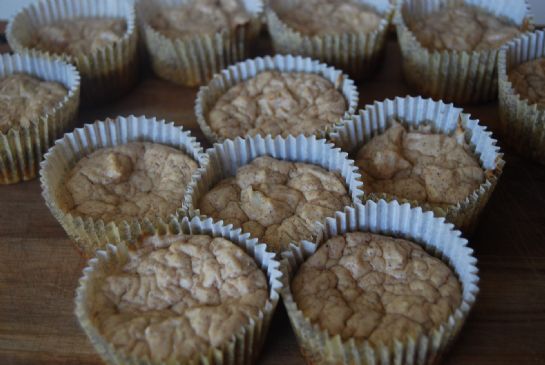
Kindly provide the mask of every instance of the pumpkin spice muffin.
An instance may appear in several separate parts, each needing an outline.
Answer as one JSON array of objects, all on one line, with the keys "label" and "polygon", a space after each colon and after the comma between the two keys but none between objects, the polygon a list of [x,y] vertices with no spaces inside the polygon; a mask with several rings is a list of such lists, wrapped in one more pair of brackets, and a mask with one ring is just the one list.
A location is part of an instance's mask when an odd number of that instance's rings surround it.
[{"label": "pumpkin spice muffin", "polygon": [[341,33],[370,32],[378,28],[379,24],[383,18],[378,12],[364,2],[353,0],[301,0],[293,2],[290,7],[278,7],[277,16],[290,27],[305,35],[309,36]]},{"label": "pumpkin spice muffin", "polygon": [[148,358],[154,363],[188,360],[207,351],[210,347],[220,347],[251,321],[257,321],[268,300],[267,278],[257,265],[254,259],[233,243],[221,237],[214,238],[206,235],[179,235],[175,236],[152,237],[146,240],[138,251],[129,251],[126,263],[103,278],[96,296],[91,318],[101,335],[118,351],[129,357]]},{"label": "pumpkin spice muffin", "polygon": [[541,105],[545,105],[545,58],[539,58],[537,59],[523,63],[512,69],[508,74],[509,81],[512,83],[512,87],[520,94],[520,97],[527,100],[530,105],[536,103]]},{"label": "pumpkin spice muffin", "polygon": [[176,39],[195,35],[196,34],[214,34],[218,32],[234,29],[238,26],[248,23],[251,19],[251,15],[240,1],[236,0],[197,0],[187,2],[178,6],[161,6],[156,15],[150,19],[150,25],[156,30],[167,37]]},{"label": "pumpkin spice muffin", "polygon": [[199,201],[197,205],[200,213],[240,228],[268,244],[272,251],[279,253],[285,251],[291,242],[316,239],[319,229],[314,223],[322,221],[347,205],[352,204],[349,192],[340,174],[328,171],[321,167],[312,164],[284,161],[264,156],[255,159],[248,164],[237,169],[236,176],[222,180],[210,189]]},{"label": "pumpkin spice muffin", "polygon": [[382,134],[374,137],[358,151],[355,160],[362,173],[362,179],[368,193],[388,194],[400,199],[405,199],[438,206],[446,206],[459,203],[465,199],[485,181],[485,172],[481,167],[477,158],[471,151],[465,140],[462,131],[453,136],[441,133],[433,133],[430,125],[422,124],[408,129],[398,122],[394,120],[389,128]]},{"label": "pumpkin spice muffin", "polygon": [[65,183],[67,194],[62,205],[65,212],[76,216],[91,217],[96,220],[120,222],[124,220],[152,218],[174,214],[181,204],[187,184],[198,166],[197,162],[180,150],[160,144],[145,142],[135,142],[113,147],[100,149],[81,159],[66,176]]},{"label": "pumpkin spice muffin", "polygon": [[76,57],[79,54],[92,53],[104,48],[109,45],[113,45],[116,42],[120,42],[127,29],[127,25],[125,19],[107,18],[82,18],[66,19],[49,24],[44,25],[38,28],[34,36],[34,42],[30,45],[31,47],[57,54],[69,54]]},{"label": "pumpkin spice muffin", "polygon": [[273,71],[264,71],[251,78],[228,89],[218,100],[207,116],[207,121],[212,131],[222,139],[232,139],[238,136],[247,136],[262,135],[283,136],[303,134],[307,136],[338,122],[347,110],[347,101],[339,90],[339,85],[335,85],[325,78],[317,74],[305,73],[292,73]]},{"label": "pumpkin spice muffin", "polygon": [[430,333],[434,329],[447,322],[449,318],[460,305],[462,293],[460,283],[450,268],[440,260],[428,254],[421,246],[404,239],[400,239],[364,232],[352,232],[329,239],[306,261],[302,264],[291,283],[291,288],[295,302],[306,318],[333,336],[339,335],[344,340],[368,341],[373,345],[394,346],[394,340],[402,341]]},{"label": "pumpkin spice muffin", "polygon": [[29,128],[32,122],[37,122],[39,118],[52,112],[64,99],[68,95],[68,90],[59,82],[46,81],[30,75],[21,73],[17,73],[1,78],[0,79],[0,132],[7,133],[10,128]]},{"label": "pumpkin spice muffin", "polygon": [[520,27],[504,19],[499,18],[476,7],[465,5],[460,5],[444,8],[426,15],[423,19],[413,19],[408,22],[408,26],[422,45],[432,50],[438,50],[475,51],[498,48],[521,33]]}]

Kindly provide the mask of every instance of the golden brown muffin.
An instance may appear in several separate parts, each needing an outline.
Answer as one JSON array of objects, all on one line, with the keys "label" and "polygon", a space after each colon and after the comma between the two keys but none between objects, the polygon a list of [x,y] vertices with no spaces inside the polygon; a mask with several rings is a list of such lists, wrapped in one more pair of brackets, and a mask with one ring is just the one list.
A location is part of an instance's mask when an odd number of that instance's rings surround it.
[{"label": "golden brown muffin", "polygon": [[85,18],[67,19],[43,26],[36,30],[34,41],[31,47],[57,54],[68,54],[74,56],[81,54],[90,54],[109,45],[120,41],[127,29],[127,25],[125,19],[107,18]]},{"label": "golden brown muffin", "polygon": [[142,248],[129,253],[127,262],[102,279],[93,304],[91,321],[95,323],[100,333],[118,351],[141,358],[149,357],[154,363],[173,361],[185,361],[195,355],[206,353],[209,348],[221,346],[253,319],[257,320],[260,311],[264,309],[268,299],[268,289],[267,278],[251,257],[240,248],[226,239],[200,235],[191,236],[179,235],[175,236],[157,236],[146,239]]},{"label": "golden brown muffin", "polygon": [[375,136],[359,150],[355,160],[362,173],[365,191],[369,193],[383,193],[392,195],[398,198],[439,205],[455,204],[462,201],[485,181],[485,172],[465,141],[462,130],[453,136],[440,133],[433,133],[429,125],[422,125],[409,131],[402,125],[394,120],[391,126],[382,134]]},{"label": "golden brown muffin", "polygon": [[206,118],[211,129],[222,138],[234,138],[238,136],[271,135],[275,136],[279,135],[283,136],[304,134],[308,136],[325,127],[337,123],[347,110],[347,103],[343,95],[334,84],[320,75],[307,73],[287,73],[275,71],[265,71],[232,87],[220,97]]},{"label": "golden brown muffin", "polygon": [[420,43],[425,47],[432,50],[478,51],[498,48],[508,41],[521,33],[519,27],[484,11],[478,8],[469,6],[458,6],[445,8],[427,15],[422,19],[413,19],[407,24]]},{"label": "golden brown muffin", "polygon": [[250,163],[238,169],[235,177],[222,180],[200,199],[197,206],[201,213],[241,228],[269,245],[274,252],[283,252],[291,242],[297,243],[301,240],[314,240],[319,232],[314,222],[323,220],[351,203],[350,196],[341,176],[315,165],[277,160],[270,157],[258,157]]},{"label": "golden brown muffin", "polygon": [[292,6],[286,7],[283,12],[281,7],[276,7],[279,18],[289,26],[302,34],[311,36],[320,35],[346,33],[372,32],[373,30],[377,29],[382,18],[379,14],[370,7],[357,0],[297,0]]},{"label": "golden brown muffin", "polygon": [[61,205],[64,211],[73,215],[118,222],[124,220],[163,217],[176,212],[181,206],[186,186],[191,179],[192,174],[198,167],[197,162],[180,150],[160,144],[145,142],[133,142],[127,144],[98,150],[80,160],[65,177],[65,186],[67,195]]},{"label": "golden brown muffin", "polygon": [[425,334],[447,322],[449,317],[460,304],[462,293],[460,283],[451,269],[443,262],[425,252],[422,247],[409,241],[370,233],[354,232],[332,238],[325,242],[300,268],[292,281],[291,289],[298,307],[309,320],[328,332],[330,336],[340,335],[343,340],[369,341],[373,345],[383,344],[387,346],[393,345],[396,339],[402,341],[407,337],[415,338],[421,334]]},{"label": "golden brown muffin", "polygon": [[37,122],[40,117],[52,112],[67,95],[68,91],[61,83],[47,81],[25,74],[14,74],[0,79],[0,132],[7,133],[11,127],[16,128],[20,126],[27,129],[32,121]]},{"label": "golden brown muffin", "polygon": [[239,0],[192,0],[183,5],[175,7],[161,7],[155,16],[150,19],[150,25],[155,29],[164,35],[171,38],[180,38],[197,34],[212,34],[226,30],[233,29],[250,21],[251,17]]},{"label": "golden brown muffin", "polygon": [[511,82],[513,87],[520,95],[523,99],[527,99],[530,104],[536,103],[541,104],[545,104],[545,58],[541,58],[520,64],[509,72],[508,77]]}]

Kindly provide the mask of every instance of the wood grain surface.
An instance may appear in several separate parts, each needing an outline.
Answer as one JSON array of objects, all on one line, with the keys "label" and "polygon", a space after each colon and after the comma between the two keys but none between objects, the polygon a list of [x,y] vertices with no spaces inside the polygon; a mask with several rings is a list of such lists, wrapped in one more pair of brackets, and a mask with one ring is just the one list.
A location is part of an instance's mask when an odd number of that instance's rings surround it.
[{"label": "wood grain surface", "polygon": [[[477,303],[457,341],[444,358],[444,364],[545,364],[545,168],[507,152],[505,171],[470,243],[476,252],[481,279]],[[85,262],[43,203],[38,180],[9,186],[0,186],[0,364],[102,364],[80,328],[73,314],[74,293]],[[157,79],[143,71],[142,81],[129,95],[108,105],[80,111],[81,123],[116,115],[141,114],[173,120],[189,129],[204,143],[193,114],[194,98],[197,90],[178,86]],[[361,106],[374,100],[413,94],[402,81],[400,53],[395,39],[390,39],[386,60],[373,80],[360,83]],[[259,363],[274,365],[304,364],[284,310],[281,306],[276,315]],[[495,102],[487,105],[467,107],[470,112],[493,130],[498,117]],[[260,54],[267,50],[267,42],[262,42],[259,46]]]}]

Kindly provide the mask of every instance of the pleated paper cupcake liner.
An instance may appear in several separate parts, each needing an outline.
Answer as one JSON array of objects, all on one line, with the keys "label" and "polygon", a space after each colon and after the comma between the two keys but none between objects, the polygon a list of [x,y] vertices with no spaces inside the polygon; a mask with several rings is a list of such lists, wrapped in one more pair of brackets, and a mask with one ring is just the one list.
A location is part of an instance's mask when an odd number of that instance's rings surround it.
[{"label": "pleated paper cupcake liner", "polygon": [[278,9],[289,9],[295,0],[276,0],[270,4],[266,11],[268,30],[273,42],[273,47],[276,53],[300,55],[313,58],[334,66],[342,70],[355,79],[369,78],[383,59],[387,35],[395,7],[387,0],[366,0],[361,2],[375,10],[383,17],[377,29],[371,32],[342,33],[310,36],[303,34],[286,24],[278,15]]},{"label": "pleated paper cupcake liner", "polygon": [[[213,131],[207,121],[208,115],[220,97],[232,87],[265,71],[294,72],[300,72],[320,75],[335,85],[338,91],[342,93],[346,101],[347,109],[345,115],[354,113],[357,107],[359,95],[356,87],[353,81],[341,71],[313,59],[289,55],[278,55],[270,57],[260,57],[235,64],[215,75],[208,85],[200,88],[195,103],[195,110],[197,121],[204,134],[211,143],[221,142],[226,139]],[[334,122],[328,127],[317,130],[314,134],[319,137],[325,137],[330,129],[338,122]]]},{"label": "pleated paper cupcake liner", "polygon": [[202,220],[195,218],[191,220],[185,218],[180,221],[174,221],[169,225],[150,227],[146,235],[159,235],[202,234],[214,237],[222,237],[232,242],[241,248],[249,255],[254,258],[258,265],[268,278],[269,296],[264,308],[260,311],[256,320],[252,320],[238,331],[225,343],[217,347],[212,347],[206,352],[184,360],[171,360],[159,363],[147,357],[143,358],[128,354],[114,347],[99,331],[93,317],[94,310],[93,306],[97,292],[101,290],[101,285],[106,276],[125,264],[128,256],[128,248],[134,244],[123,242],[116,245],[107,245],[104,250],[100,250],[84,270],[76,294],[76,306],[75,313],[82,327],[96,350],[107,364],[143,365],[168,364],[190,364],[239,365],[255,363],[266,338],[269,326],[279,300],[279,291],[282,287],[280,265],[273,253],[267,252],[266,246],[255,239],[251,239],[248,234],[242,234],[240,229],[234,230],[210,219]]},{"label": "pleated paper cupcake liner", "polygon": [[87,54],[70,55],[66,54],[54,54],[76,65],[81,75],[81,93],[82,105],[88,106],[103,103],[121,96],[130,90],[136,83],[138,79],[138,34],[135,23],[135,13],[134,6],[131,1],[115,0],[42,0],[24,8],[11,19],[8,25],[6,34],[10,47],[17,52],[27,51],[38,54],[52,55],[51,52],[32,48],[33,38],[37,29],[42,26],[64,19],[79,17],[106,17],[123,18],[126,22],[127,30],[122,39],[103,48]]},{"label": "pleated paper cupcake liner", "polygon": [[142,32],[153,70],[160,78],[187,86],[196,86],[204,84],[210,80],[214,74],[228,66],[247,57],[253,43],[258,36],[261,28],[261,14],[263,10],[263,2],[259,0],[252,0],[241,2],[252,17],[249,22],[238,26],[232,30],[226,30],[213,34],[195,34],[184,38],[172,39],[162,34],[150,25],[149,21],[157,12],[158,6],[175,6],[185,4],[187,0],[138,0],[137,5],[138,12],[141,19]]},{"label": "pleated paper cupcake liner", "polygon": [[[103,247],[107,243],[117,243],[123,241],[132,242],[141,234],[158,224],[166,225],[175,221],[180,213],[182,202],[178,211],[163,217],[134,219],[121,221],[112,221],[96,220],[90,217],[80,216],[69,213],[63,205],[63,198],[68,195],[64,182],[66,176],[79,160],[97,150],[104,148],[117,146],[132,142],[150,142],[166,145],[181,150],[198,162],[200,167],[206,166],[209,158],[204,154],[201,146],[189,131],[185,131],[179,126],[175,126],[173,122],[168,122],[154,118],[128,116],[96,122],[77,129],[58,140],[45,156],[40,172],[42,190],[42,194],[49,209],[65,230],[69,237],[75,241],[78,247],[84,254],[89,255],[93,254],[95,250]],[[194,180],[197,175],[198,168],[193,175]]]},{"label": "pleated paper cupcake liner", "polygon": [[[408,19],[416,19],[438,10],[445,5],[460,4],[459,0],[409,0],[402,2],[398,2],[394,22],[396,26],[398,39],[402,53],[404,74],[406,81],[420,93],[433,98],[461,104],[472,103],[481,103],[497,99],[498,90],[497,79],[497,62],[499,49],[493,49],[477,51],[460,51],[448,50],[442,51],[430,50],[422,46],[408,27]],[[508,19],[525,31],[532,28],[532,20],[529,15],[529,6],[525,0],[508,1],[504,0],[464,0],[467,4],[481,8],[500,18]]]},{"label": "pleated paper cupcake liner", "polygon": [[500,117],[499,130],[503,141],[517,152],[540,163],[545,165],[545,106],[530,102],[519,94],[510,81],[508,75],[511,70],[523,63],[545,57],[545,31],[537,31],[533,33],[527,33],[511,42],[500,51],[498,62],[499,86],[499,105]]},{"label": "pleated paper cupcake liner", "polygon": [[480,186],[461,202],[446,206],[441,206],[404,199],[387,194],[369,193],[365,194],[365,199],[377,200],[381,199],[390,200],[396,199],[403,202],[408,202],[414,206],[421,206],[427,210],[433,210],[436,215],[444,217],[465,233],[471,234],[476,226],[481,212],[488,201],[502,173],[504,164],[503,155],[489,131],[476,120],[472,118],[461,109],[439,101],[408,96],[404,98],[398,97],[392,100],[387,100],[368,105],[356,115],[346,120],[331,132],[330,139],[338,146],[350,153],[356,153],[365,144],[375,136],[383,133],[391,124],[391,119],[397,119],[407,126],[416,126],[423,123],[431,123],[435,131],[451,135],[463,132],[466,141],[485,172],[485,180]]},{"label": "pleated paper cupcake liner", "polygon": [[255,136],[244,139],[227,140],[221,144],[215,144],[213,148],[208,149],[209,163],[207,167],[200,170],[200,175],[190,183],[187,193],[184,198],[183,211],[192,216],[201,216],[198,204],[201,198],[220,181],[226,178],[235,176],[238,168],[248,164],[256,158],[262,156],[269,156],[281,160],[313,164],[317,165],[329,171],[340,173],[342,177],[353,202],[360,202],[363,194],[361,188],[362,184],[353,161],[348,159],[347,154],[324,140],[315,137],[291,136],[287,138],[266,136],[268,137]]},{"label": "pleated paper cupcake liner", "polygon": [[11,127],[6,133],[0,131],[0,184],[9,184],[33,179],[37,176],[39,165],[43,155],[56,139],[68,128],[72,126],[77,114],[80,97],[80,77],[75,67],[60,60],[44,57],[33,56],[28,54],[1,54],[0,59],[0,79],[9,75],[20,73],[27,74],[44,80],[57,82],[63,85],[67,90],[67,95],[55,107],[51,112],[45,113],[37,120],[33,120],[27,128],[19,125]]},{"label": "pleated paper cupcake liner", "polygon": [[[424,333],[416,337],[396,338],[391,346],[352,339],[343,341],[339,335],[333,336],[306,318],[295,302],[289,285],[284,285],[281,295],[302,353],[309,364],[380,364],[384,365],[425,364],[437,363],[442,354],[451,344],[461,329],[475,301],[478,290],[478,271],[473,251],[451,224],[446,224],[443,218],[434,217],[432,212],[423,212],[421,208],[411,208],[409,204],[400,205],[397,201],[387,203],[382,200],[377,203],[371,201],[351,207],[345,208],[344,212],[337,212],[335,218],[328,218],[325,224],[322,243],[331,238],[349,232],[369,232],[406,239],[421,245],[431,254],[439,258],[453,269],[462,286],[462,299],[460,304],[445,322],[428,333]],[[319,246],[306,241],[305,244],[297,247],[292,246],[291,259],[299,263],[314,253]]]}]

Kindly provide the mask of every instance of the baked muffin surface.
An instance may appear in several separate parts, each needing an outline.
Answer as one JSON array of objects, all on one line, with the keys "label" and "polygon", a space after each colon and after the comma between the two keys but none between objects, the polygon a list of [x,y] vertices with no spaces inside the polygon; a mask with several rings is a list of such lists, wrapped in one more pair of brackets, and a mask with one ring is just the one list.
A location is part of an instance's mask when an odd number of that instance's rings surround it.
[{"label": "baked muffin surface", "polygon": [[134,142],[123,145],[100,149],[81,159],[65,177],[65,187],[68,194],[61,205],[65,211],[74,215],[118,222],[124,220],[163,217],[176,212],[181,206],[186,186],[198,166],[197,162],[180,150],[164,145],[146,142]]},{"label": "baked muffin surface", "polygon": [[183,5],[174,7],[170,6],[160,7],[156,15],[150,19],[150,24],[153,28],[169,38],[180,38],[197,34],[212,34],[226,30],[233,29],[250,21],[251,16],[245,9],[241,1],[237,0],[192,0]]},{"label": "baked muffin surface", "polygon": [[220,346],[252,319],[256,319],[260,311],[265,307],[268,297],[267,278],[252,258],[236,245],[226,239],[200,235],[150,237],[144,241],[144,247],[136,251],[129,252],[129,258],[126,263],[104,278],[97,291],[93,319],[102,335],[116,348],[128,354],[142,358],[147,356],[156,362],[172,360],[182,361],[200,353],[206,353],[209,347]]},{"label": "baked muffin surface", "polygon": [[283,136],[304,134],[308,136],[338,121],[343,116],[347,109],[347,102],[343,94],[337,90],[337,86],[320,75],[308,73],[287,73],[275,71],[264,71],[253,77],[228,89],[217,101],[206,117],[208,123],[213,131],[221,137],[233,139],[238,136],[245,136],[264,135]]},{"label": "baked muffin surface", "polygon": [[418,40],[424,47],[434,50],[477,51],[498,48],[521,33],[519,27],[484,11],[476,7],[468,6],[458,6],[454,7],[447,7],[427,15],[422,19],[413,19],[408,25]]},{"label": "baked muffin surface", "polygon": [[127,25],[125,19],[111,18],[103,18],[81,17],[83,18],[65,19],[43,26],[36,30],[32,47],[45,51],[58,54],[68,54],[74,56],[81,54],[89,54],[121,40],[127,29]]},{"label": "baked muffin surface", "polygon": [[370,7],[356,0],[298,0],[295,5],[284,11],[279,11],[278,15],[282,21],[292,28],[303,34],[311,36],[329,34],[371,32],[377,29],[382,18],[379,14]]},{"label": "baked muffin surface", "polygon": [[463,132],[457,131],[455,135],[451,136],[441,133],[432,133],[430,125],[421,125],[415,129],[408,130],[398,122],[394,120],[391,126],[382,134],[375,136],[358,151],[355,160],[362,173],[365,191],[369,193],[386,193],[400,198],[439,205],[455,204],[462,201],[485,181],[485,172],[465,141]]},{"label": "baked muffin surface", "polygon": [[461,285],[452,270],[443,262],[425,252],[421,246],[406,240],[368,233],[354,232],[329,239],[300,267],[291,284],[292,293],[299,308],[310,321],[319,325],[322,330],[327,330],[331,336],[340,335],[343,340],[354,339],[360,341],[366,340],[374,344],[393,345],[395,339],[402,340],[409,336],[413,337],[428,332],[446,322],[461,302]]},{"label": "baked muffin surface", "polygon": [[0,79],[0,132],[7,133],[10,128],[20,126],[26,128],[30,126],[31,121],[37,121],[43,115],[52,112],[57,105],[64,99],[68,92],[66,88],[60,83],[47,81],[25,74],[14,74]]},{"label": "baked muffin surface", "polygon": [[545,104],[545,58],[539,58],[519,65],[508,73],[508,77],[514,88],[520,95],[523,99],[527,99],[531,103]]},{"label": "baked muffin surface", "polygon": [[198,203],[200,213],[239,227],[265,243],[275,252],[281,252],[288,248],[289,243],[315,239],[318,232],[315,222],[322,221],[351,202],[348,190],[341,176],[315,165],[277,160],[270,157],[258,157],[250,163],[238,169],[235,177],[222,180],[203,196]]}]

